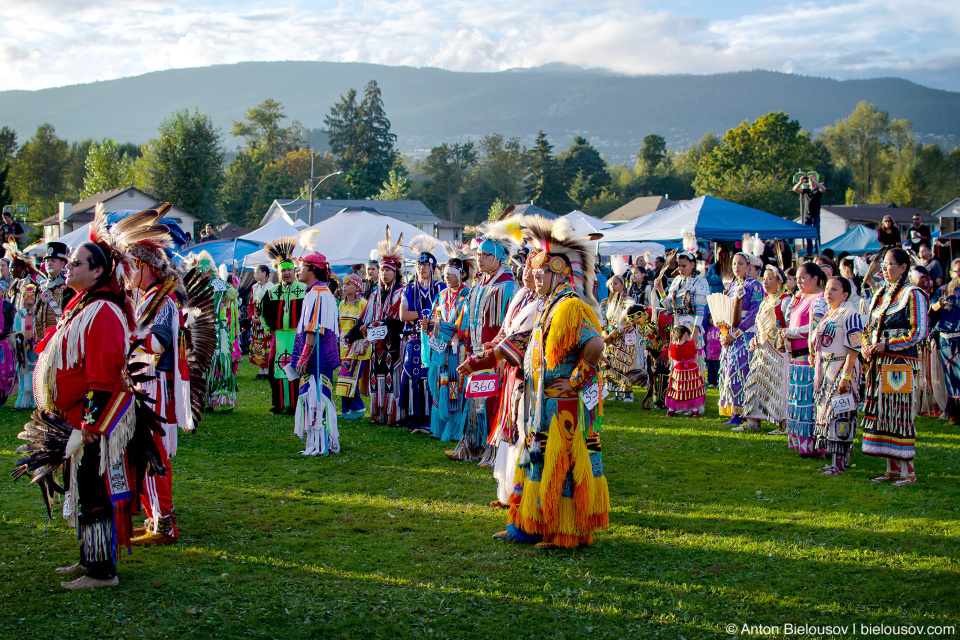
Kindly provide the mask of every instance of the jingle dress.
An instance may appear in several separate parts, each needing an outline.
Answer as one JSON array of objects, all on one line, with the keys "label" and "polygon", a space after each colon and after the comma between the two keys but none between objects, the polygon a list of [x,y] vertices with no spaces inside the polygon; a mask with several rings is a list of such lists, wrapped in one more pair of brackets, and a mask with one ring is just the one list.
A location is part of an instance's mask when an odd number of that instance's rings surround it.
[{"label": "jingle dress", "polygon": [[695,344],[696,352],[695,360],[702,375],[706,374],[705,352],[704,351],[707,325],[705,320],[706,316],[706,299],[710,292],[710,288],[706,278],[698,273],[690,276],[678,276],[672,281],[665,297],[662,302],[664,308],[673,312],[674,316],[674,326],[684,326],[692,331],[695,326],[699,329]]},{"label": "jingle dress", "polygon": [[808,296],[799,293],[794,296],[788,309],[788,324],[786,332],[790,349],[790,379],[788,395],[788,447],[797,451],[802,455],[815,455],[823,452],[816,448],[814,405],[814,370],[811,364],[809,344],[809,338],[829,308],[821,293]]},{"label": "jingle dress", "polygon": [[721,349],[720,368],[720,397],[718,405],[720,415],[726,416],[743,414],[744,387],[749,371],[749,352],[747,347],[755,332],[755,320],[763,295],[763,289],[758,281],[752,278],[730,282],[727,290],[728,296],[741,301],[740,320],[736,328],[731,330],[730,335],[734,337],[733,342]]},{"label": "jingle dress", "polygon": [[431,413],[431,435],[445,442],[458,440],[462,437],[466,415],[463,381],[457,372],[457,368],[467,357],[467,333],[462,326],[470,287],[461,286],[455,289],[447,288],[441,291],[434,303],[429,317],[433,323],[432,336],[435,344],[444,345],[440,353],[431,348],[428,356],[430,397],[432,406]]},{"label": "jingle dress", "polygon": [[704,376],[697,362],[698,352],[696,344],[692,339],[682,344],[671,344],[669,348],[670,359],[673,363],[665,403],[667,408],[674,411],[691,411],[698,412],[704,410],[705,400]]},{"label": "jingle dress", "polygon": [[601,304],[601,312],[607,321],[603,332],[604,336],[604,350],[603,355],[608,364],[602,364],[601,377],[613,400],[633,400],[632,380],[628,374],[636,369],[637,354],[641,344],[640,333],[634,325],[625,318],[625,311],[634,303],[632,299],[626,298],[616,293]]},{"label": "jingle dress", "polygon": [[786,328],[786,309],[790,302],[790,296],[782,291],[775,294],[768,294],[764,299],[757,314],[755,344],[744,392],[744,416],[750,419],[767,421],[779,424],[787,418],[787,408],[790,373],[790,359],[783,340],[780,336],[780,331]]},{"label": "jingle dress", "polygon": [[[832,402],[837,395],[844,362],[850,350],[859,352],[863,334],[863,319],[855,308],[841,307],[827,312],[816,328],[810,342],[814,373],[815,435],[816,440],[815,449],[839,456],[847,456],[855,440],[857,409],[839,414],[834,413]],[[850,391],[853,395],[855,403],[859,403],[860,364],[858,359],[851,374]]]},{"label": "jingle dress", "polygon": [[913,393],[914,377],[918,374],[920,365],[918,345],[928,334],[929,318],[927,298],[923,291],[911,285],[888,284],[876,292],[872,302],[865,332],[865,341],[872,343],[882,340],[887,340],[886,351],[876,355],[867,362],[862,446],[864,455],[882,456],[909,464],[910,472],[905,477],[912,477],[912,461],[915,455],[914,444],[916,434],[914,423],[916,412]]}]

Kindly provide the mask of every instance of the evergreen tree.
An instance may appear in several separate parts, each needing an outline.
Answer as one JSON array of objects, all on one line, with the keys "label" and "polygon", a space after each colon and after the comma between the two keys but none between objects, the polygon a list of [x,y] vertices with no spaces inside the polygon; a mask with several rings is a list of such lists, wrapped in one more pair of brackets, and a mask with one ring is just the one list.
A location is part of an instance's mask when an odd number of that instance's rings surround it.
[{"label": "evergreen tree", "polygon": [[553,146],[549,143],[544,132],[540,130],[533,149],[531,150],[529,170],[525,186],[526,195],[532,203],[553,213],[560,215],[569,211],[570,202],[564,187],[561,171],[552,153]]},{"label": "evergreen tree", "polygon": [[330,113],[325,119],[325,132],[329,137],[330,146],[336,156],[353,196],[359,198],[371,196],[379,192],[383,182],[389,180],[389,174],[399,160],[399,154],[394,148],[397,136],[390,132],[390,122],[385,113],[381,92],[375,80],[371,80],[365,87],[363,100],[358,104],[356,91],[352,88],[338,103],[331,107]]},{"label": "evergreen tree", "polygon": [[584,138],[580,136],[576,136],[571,146],[557,157],[561,170],[564,183],[568,185],[567,193],[569,194],[573,183],[582,172],[585,182],[583,186],[579,188],[581,200],[571,199],[578,206],[591,197],[598,195],[604,187],[609,187],[611,183],[610,175],[607,170],[607,164],[596,149]]},{"label": "evergreen tree", "polygon": [[643,138],[643,145],[638,155],[638,159],[643,163],[647,173],[652,173],[666,156],[667,149],[665,140],[662,136],[655,134],[649,134]]},{"label": "evergreen tree", "polygon": [[383,183],[381,191],[372,199],[381,201],[394,200],[404,200],[408,199],[411,187],[410,180],[398,170],[396,169],[390,171],[388,180]]}]

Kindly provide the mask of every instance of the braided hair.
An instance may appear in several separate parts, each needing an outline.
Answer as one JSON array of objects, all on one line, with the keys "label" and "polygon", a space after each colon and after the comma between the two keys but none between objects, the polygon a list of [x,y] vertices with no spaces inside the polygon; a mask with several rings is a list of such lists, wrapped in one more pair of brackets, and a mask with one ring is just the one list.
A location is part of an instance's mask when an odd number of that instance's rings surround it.
[{"label": "braided hair", "polygon": [[[889,297],[888,307],[895,300],[902,288],[908,284],[909,269],[905,269],[892,291]],[[898,266],[909,264],[910,258],[908,254],[903,249],[897,248],[888,250],[887,254],[895,261]],[[874,311],[883,297],[882,293],[879,295],[874,295],[868,315],[868,321],[872,316]],[[886,308],[883,314],[880,318],[877,327],[877,337],[879,338],[883,330],[886,317]]]}]

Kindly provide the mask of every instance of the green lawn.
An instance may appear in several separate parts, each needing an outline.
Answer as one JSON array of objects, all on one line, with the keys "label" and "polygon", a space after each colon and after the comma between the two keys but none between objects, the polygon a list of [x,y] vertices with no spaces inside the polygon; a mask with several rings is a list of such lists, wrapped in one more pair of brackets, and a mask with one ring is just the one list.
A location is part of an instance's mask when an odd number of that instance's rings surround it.
[{"label": "green lawn", "polygon": [[[917,461],[918,484],[899,488],[869,482],[883,470],[883,461],[854,453],[854,468],[842,477],[823,477],[814,471],[819,462],[803,460],[787,449],[785,438],[732,433],[716,419],[716,393],[708,397],[710,419],[666,418],[664,413],[613,402],[607,406],[603,443],[612,504],[611,525],[587,550],[542,552],[490,538],[505,525],[505,513],[487,506],[496,493],[489,470],[446,460],[442,451],[451,445],[363,421],[341,423],[341,454],[327,458],[303,458],[289,418],[268,415],[269,388],[244,364],[240,384],[241,407],[230,415],[207,415],[196,436],[182,435],[174,467],[174,496],[182,537],[176,546],[136,550],[119,563],[120,587],[76,594],[61,591],[52,568],[76,561],[76,535],[59,516],[48,524],[39,491],[24,481],[0,480],[0,638],[168,638],[461,637],[524,638],[726,637],[726,625],[955,625],[960,611],[957,552],[960,535],[960,434],[940,421],[921,419]],[[0,408],[0,466],[12,469],[17,434],[28,412]]]}]

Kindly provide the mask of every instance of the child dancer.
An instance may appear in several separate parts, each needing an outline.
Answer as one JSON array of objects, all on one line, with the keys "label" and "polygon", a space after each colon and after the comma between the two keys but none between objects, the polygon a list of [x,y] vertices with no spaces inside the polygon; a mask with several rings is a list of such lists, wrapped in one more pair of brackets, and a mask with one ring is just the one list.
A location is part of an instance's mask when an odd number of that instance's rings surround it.
[{"label": "child dancer", "polygon": [[681,325],[674,328],[671,333],[671,344],[669,348],[669,353],[672,364],[669,382],[669,387],[666,395],[667,417],[673,417],[677,411],[690,411],[691,417],[698,417],[704,408],[705,402],[704,380],[696,361],[696,344],[692,339],[691,331],[686,327]]}]

